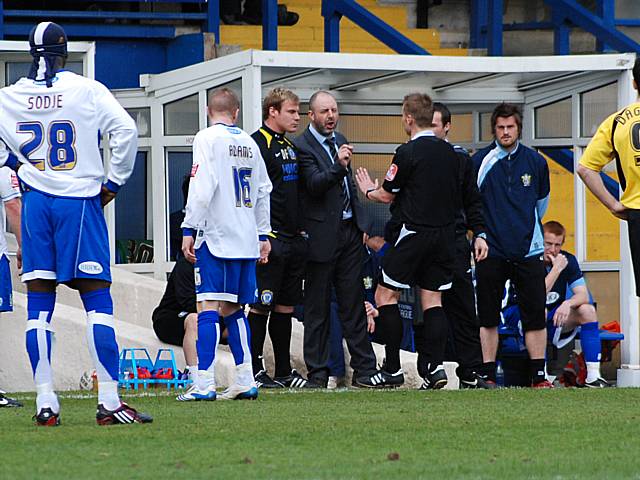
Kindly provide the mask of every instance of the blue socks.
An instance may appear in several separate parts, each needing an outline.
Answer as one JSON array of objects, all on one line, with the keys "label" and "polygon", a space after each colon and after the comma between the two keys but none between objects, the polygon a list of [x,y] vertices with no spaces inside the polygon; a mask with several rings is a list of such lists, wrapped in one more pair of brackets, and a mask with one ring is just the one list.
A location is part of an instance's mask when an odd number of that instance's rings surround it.
[{"label": "blue socks", "polygon": [[581,335],[580,339],[584,357],[586,362],[600,362],[601,354],[601,344],[599,336],[599,329],[598,322],[591,322],[581,325]]},{"label": "blue socks", "polygon": [[198,314],[198,338],[196,344],[199,364],[197,368],[201,371],[213,371],[213,367],[216,351],[220,336],[219,319],[219,315],[217,311],[210,310],[208,311],[203,311]]},{"label": "blue socks", "polygon": [[109,289],[105,288],[80,295],[88,317],[87,336],[89,348],[94,361],[99,381],[117,381],[119,358],[118,347],[115,336],[113,314],[113,304]]},{"label": "blue socks", "polygon": [[225,323],[228,333],[228,340],[229,346],[233,355],[236,366],[247,363],[251,364],[251,352],[250,347],[251,337],[249,325],[248,321],[244,314],[242,308],[225,318]]},{"label": "blue socks", "polygon": [[26,347],[30,361],[37,389],[52,393],[53,394],[51,363],[52,331],[50,324],[55,304],[56,293],[32,292],[28,292],[27,297],[27,309],[28,319],[26,329]]}]

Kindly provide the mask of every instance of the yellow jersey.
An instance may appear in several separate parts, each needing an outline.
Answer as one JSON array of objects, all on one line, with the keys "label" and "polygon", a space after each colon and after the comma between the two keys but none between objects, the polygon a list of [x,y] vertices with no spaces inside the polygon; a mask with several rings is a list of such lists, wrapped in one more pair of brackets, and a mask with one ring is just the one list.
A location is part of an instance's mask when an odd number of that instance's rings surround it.
[{"label": "yellow jersey", "polygon": [[620,184],[623,191],[620,201],[625,207],[633,209],[640,209],[640,101],[629,105],[622,110],[613,114],[603,121],[582,156],[579,163],[585,167],[598,172],[608,163],[615,159]]}]

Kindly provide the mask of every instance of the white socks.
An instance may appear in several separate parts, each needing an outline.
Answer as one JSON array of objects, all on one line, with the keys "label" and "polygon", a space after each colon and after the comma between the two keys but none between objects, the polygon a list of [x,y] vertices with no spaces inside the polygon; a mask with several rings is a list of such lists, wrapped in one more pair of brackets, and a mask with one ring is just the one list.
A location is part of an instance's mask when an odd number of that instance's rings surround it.
[{"label": "white socks", "polygon": [[599,378],[600,378],[600,362],[586,362],[587,372],[586,382],[593,382]]}]

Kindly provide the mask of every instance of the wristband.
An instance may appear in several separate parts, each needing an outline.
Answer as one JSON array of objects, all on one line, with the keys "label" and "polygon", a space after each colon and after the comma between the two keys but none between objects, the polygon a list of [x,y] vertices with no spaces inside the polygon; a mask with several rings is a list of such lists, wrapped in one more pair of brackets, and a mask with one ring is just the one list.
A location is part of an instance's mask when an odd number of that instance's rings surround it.
[{"label": "wristband", "polygon": [[259,241],[267,241],[268,239],[268,235],[259,235]]},{"label": "wristband", "polygon": [[482,232],[474,236],[477,238],[480,238],[486,241],[487,240],[487,236],[485,232]]},{"label": "wristband", "polygon": [[369,199],[369,194],[377,189],[373,188],[372,189],[368,189],[365,193],[365,198]]}]

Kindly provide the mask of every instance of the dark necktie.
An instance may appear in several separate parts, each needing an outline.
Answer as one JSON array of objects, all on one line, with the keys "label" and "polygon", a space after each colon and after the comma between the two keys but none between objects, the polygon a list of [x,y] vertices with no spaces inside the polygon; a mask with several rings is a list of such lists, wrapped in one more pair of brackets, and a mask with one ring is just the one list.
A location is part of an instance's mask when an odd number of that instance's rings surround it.
[{"label": "dark necktie", "polygon": [[[350,199],[348,188],[346,182],[346,176],[341,183],[342,187],[343,212],[348,212],[351,210]],[[326,138],[325,142],[329,147],[329,148],[332,153],[332,162],[335,163],[338,161],[338,153],[337,146],[333,138]]]}]

